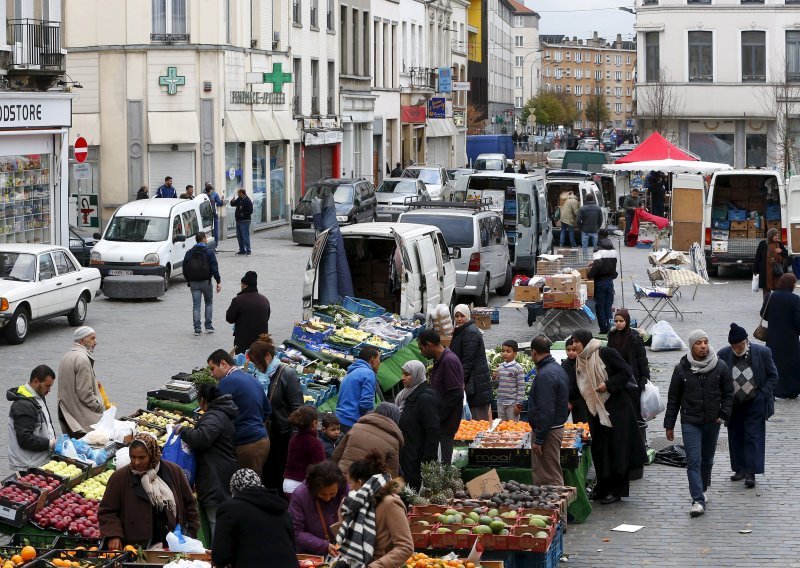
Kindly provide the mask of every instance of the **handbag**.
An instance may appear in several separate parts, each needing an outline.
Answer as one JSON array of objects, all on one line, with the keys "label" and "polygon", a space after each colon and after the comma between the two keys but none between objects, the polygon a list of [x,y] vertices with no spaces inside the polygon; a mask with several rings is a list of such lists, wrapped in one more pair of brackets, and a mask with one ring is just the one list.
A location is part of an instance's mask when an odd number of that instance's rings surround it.
[{"label": "handbag", "polygon": [[[281,365],[275,374],[271,382],[271,385],[274,385],[271,392],[268,397],[270,404],[272,407],[272,402],[284,369],[286,365]],[[270,416],[265,425],[269,436],[272,437],[272,433],[271,429],[273,426],[272,416]]]},{"label": "handbag", "polygon": [[[767,338],[767,327],[762,324],[764,320],[762,316],[759,324],[752,334],[754,338],[760,341],[766,342]],[[765,304],[763,312],[766,315],[768,307],[772,294],[770,293]]]}]

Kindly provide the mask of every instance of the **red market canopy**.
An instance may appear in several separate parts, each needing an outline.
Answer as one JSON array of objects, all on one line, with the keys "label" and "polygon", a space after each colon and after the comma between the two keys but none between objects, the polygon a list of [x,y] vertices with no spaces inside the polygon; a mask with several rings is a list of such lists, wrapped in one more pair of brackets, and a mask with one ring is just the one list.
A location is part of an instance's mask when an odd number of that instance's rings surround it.
[{"label": "red market canopy", "polygon": [[615,163],[618,164],[669,159],[678,160],[698,160],[698,157],[691,154],[670,142],[658,133],[654,132],[631,152],[625,156],[618,159]]}]

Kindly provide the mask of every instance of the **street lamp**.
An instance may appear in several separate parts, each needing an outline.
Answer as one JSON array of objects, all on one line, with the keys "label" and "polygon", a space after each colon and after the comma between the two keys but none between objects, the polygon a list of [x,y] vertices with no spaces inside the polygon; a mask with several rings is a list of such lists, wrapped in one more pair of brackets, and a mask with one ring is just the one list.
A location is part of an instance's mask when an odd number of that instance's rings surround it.
[{"label": "street lamp", "polygon": [[624,7],[618,7],[618,10],[622,11],[627,12],[634,15],[636,14],[636,10],[634,8]]},{"label": "street lamp", "polygon": [[[541,57],[541,54],[538,59],[536,58],[532,61],[531,66],[530,98],[533,98],[535,96],[534,91],[534,66]],[[521,67],[522,67],[524,71],[525,60],[531,55],[543,52],[545,50],[540,48],[532,51],[525,55],[523,58]],[[527,102],[524,97],[524,85],[523,88],[523,109]]]}]

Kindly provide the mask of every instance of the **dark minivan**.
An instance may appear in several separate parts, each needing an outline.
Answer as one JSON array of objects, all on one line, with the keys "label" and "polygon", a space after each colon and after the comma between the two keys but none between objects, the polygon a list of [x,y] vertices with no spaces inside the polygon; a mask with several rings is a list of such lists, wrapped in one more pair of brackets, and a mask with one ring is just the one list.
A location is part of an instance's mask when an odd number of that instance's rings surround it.
[{"label": "dark minivan", "polygon": [[377,200],[374,187],[370,182],[363,178],[356,179],[340,178],[324,178],[309,187],[291,215],[292,238],[294,243],[312,246],[317,238],[313,224],[312,202],[314,198],[322,198],[326,192],[332,193],[336,207],[336,214],[339,225],[346,225],[376,220]]}]

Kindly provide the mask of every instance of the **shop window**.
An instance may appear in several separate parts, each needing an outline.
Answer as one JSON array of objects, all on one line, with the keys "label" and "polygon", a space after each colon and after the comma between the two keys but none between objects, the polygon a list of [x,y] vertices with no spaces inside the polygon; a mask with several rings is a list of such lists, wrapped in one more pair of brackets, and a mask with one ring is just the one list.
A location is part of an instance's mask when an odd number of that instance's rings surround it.
[{"label": "shop window", "polygon": [[264,223],[268,221],[267,181],[266,146],[262,143],[255,142],[252,146],[252,164],[251,162],[253,191],[252,197],[254,210],[253,217],[254,224]]},{"label": "shop window", "polygon": [[49,243],[51,239],[51,197],[50,174],[50,155],[30,155],[0,156],[0,243]]},{"label": "shop window", "polygon": [[286,191],[286,171],[285,167],[286,145],[282,143],[270,143],[270,190],[271,200],[270,219],[273,221],[284,220],[287,218],[286,213],[287,204]]},{"label": "shop window", "polygon": [[767,167],[767,134],[746,134],[746,167]]}]

